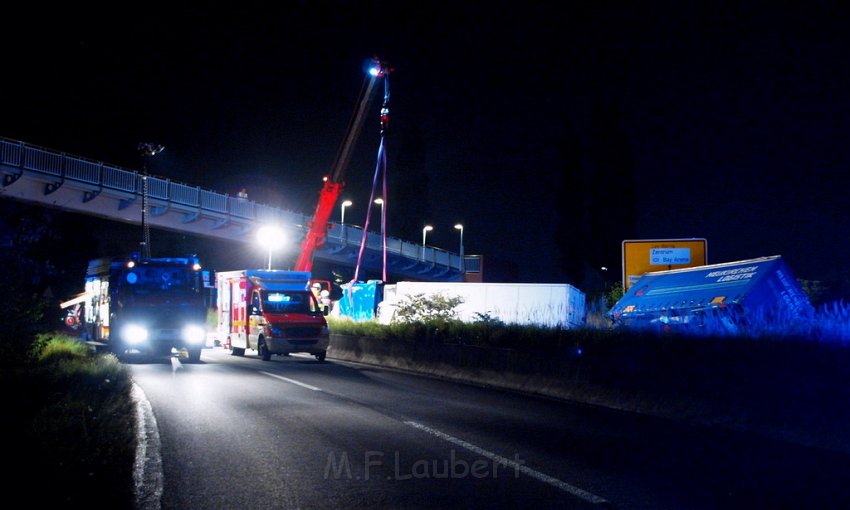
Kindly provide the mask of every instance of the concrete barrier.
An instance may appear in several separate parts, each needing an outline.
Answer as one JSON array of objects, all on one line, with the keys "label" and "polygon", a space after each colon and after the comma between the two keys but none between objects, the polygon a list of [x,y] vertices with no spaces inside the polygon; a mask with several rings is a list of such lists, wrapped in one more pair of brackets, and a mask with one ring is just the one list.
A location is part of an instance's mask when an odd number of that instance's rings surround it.
[{"label": "concrete barrier", "polygon": [[778,346],[764,341],[726,343],[691,341],[650,349],[638,343],[633,346],[579,353],[575,349],[546,352],[528,352],[510,349],[494,349],[463,345],[376,339],[332,334],[328,358],[359,362],[453,380],[706,425],[750,431],[799,443],[850,453],[850,433],[844,425],[850,421],[850,384],[845,382],[850,356],[845,349],[790,343]]}]

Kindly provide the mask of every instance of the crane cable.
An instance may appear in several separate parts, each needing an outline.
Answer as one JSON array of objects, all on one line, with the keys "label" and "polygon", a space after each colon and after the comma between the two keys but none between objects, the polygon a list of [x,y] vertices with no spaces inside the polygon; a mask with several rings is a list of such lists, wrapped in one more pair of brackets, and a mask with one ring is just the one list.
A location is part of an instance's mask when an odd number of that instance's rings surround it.
[{"label": "crane cable", "polygon": [[[389,122],[389,106],[390,96],[388,75],[391,70],[382,62],[378,69],[380,74],[384,79],[384,97],[380,115],[380,141],[375,172],[372,187],[370,194],[369,205],[374,202],[379,174],[383,177],[382,187],[381,228],[382,250],[382,281],[387,282],[387,254],[386,231],[387,191],[387,181],[385,137]],[[359,272],[366,243],[367,235],[372,208],[368,206],[354,275],[352,282],[358,281]]]}]

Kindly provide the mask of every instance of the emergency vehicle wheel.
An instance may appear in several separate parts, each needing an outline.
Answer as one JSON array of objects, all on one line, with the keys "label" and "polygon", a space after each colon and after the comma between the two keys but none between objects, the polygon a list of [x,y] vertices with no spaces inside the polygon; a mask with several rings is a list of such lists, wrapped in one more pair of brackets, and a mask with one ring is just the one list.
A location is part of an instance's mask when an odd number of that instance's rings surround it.
[{"label": "emergency vehicle wheel", "polygon": [[321,362],[326,360],[326,351],[322,351],[321,353],[315,355],[316,359]]},{"label": "emergency vehicle wheel", "polygon": [[259,342],[258,349],[260,355],[263,361],[269,361],[271,358],[271,352],[267,348],[263,339],[261,338]]}]

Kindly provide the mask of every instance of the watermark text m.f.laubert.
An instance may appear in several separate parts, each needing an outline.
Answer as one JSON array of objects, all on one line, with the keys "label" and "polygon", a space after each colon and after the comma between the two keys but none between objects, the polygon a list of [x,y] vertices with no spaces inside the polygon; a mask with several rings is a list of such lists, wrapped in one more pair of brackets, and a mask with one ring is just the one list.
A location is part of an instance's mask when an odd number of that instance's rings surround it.
[{"label": "watermark text m.f.laubert", "polygon": [[352,470],[352,461],[347,451],[337,452],[329,451],[323,474],[325,479],[346,479],[369,480],[373,478],[376,470],[384,474],[385,479],[399,481],[417,479],[460,479],[470,477],[479,479],[491,477],[495,479],[504,474],[512,474],[514,478],[518,478],[524,461],[516,453],[513,460],[504,458],[487,460],[479,458],[471,462],[457,456],[456,450],[451,449],[448,458],[438,459],[421,459],[403,461],[400,451],[394,452],[390,467],[385,461],[386,454],[381,451],[364,451],[362,464],[355,461]]}]

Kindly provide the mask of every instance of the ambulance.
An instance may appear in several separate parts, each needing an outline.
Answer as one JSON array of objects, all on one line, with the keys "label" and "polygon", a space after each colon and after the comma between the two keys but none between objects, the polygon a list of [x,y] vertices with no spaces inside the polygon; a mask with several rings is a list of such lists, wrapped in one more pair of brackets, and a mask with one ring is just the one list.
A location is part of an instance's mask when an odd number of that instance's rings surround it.
[{"label": "ambulance", "polygon": [[329,332],[326,317],[327,309],[323,308],[310,288],[310,272],[254,269],[217,272],[216,277],[218,326],[217,331],[218,340],[236,356],[244,356],[246,350],[253,350],[266,362],[274,355],[287,356],[291,353],[307,353],[324,362],[329,343]]}]

